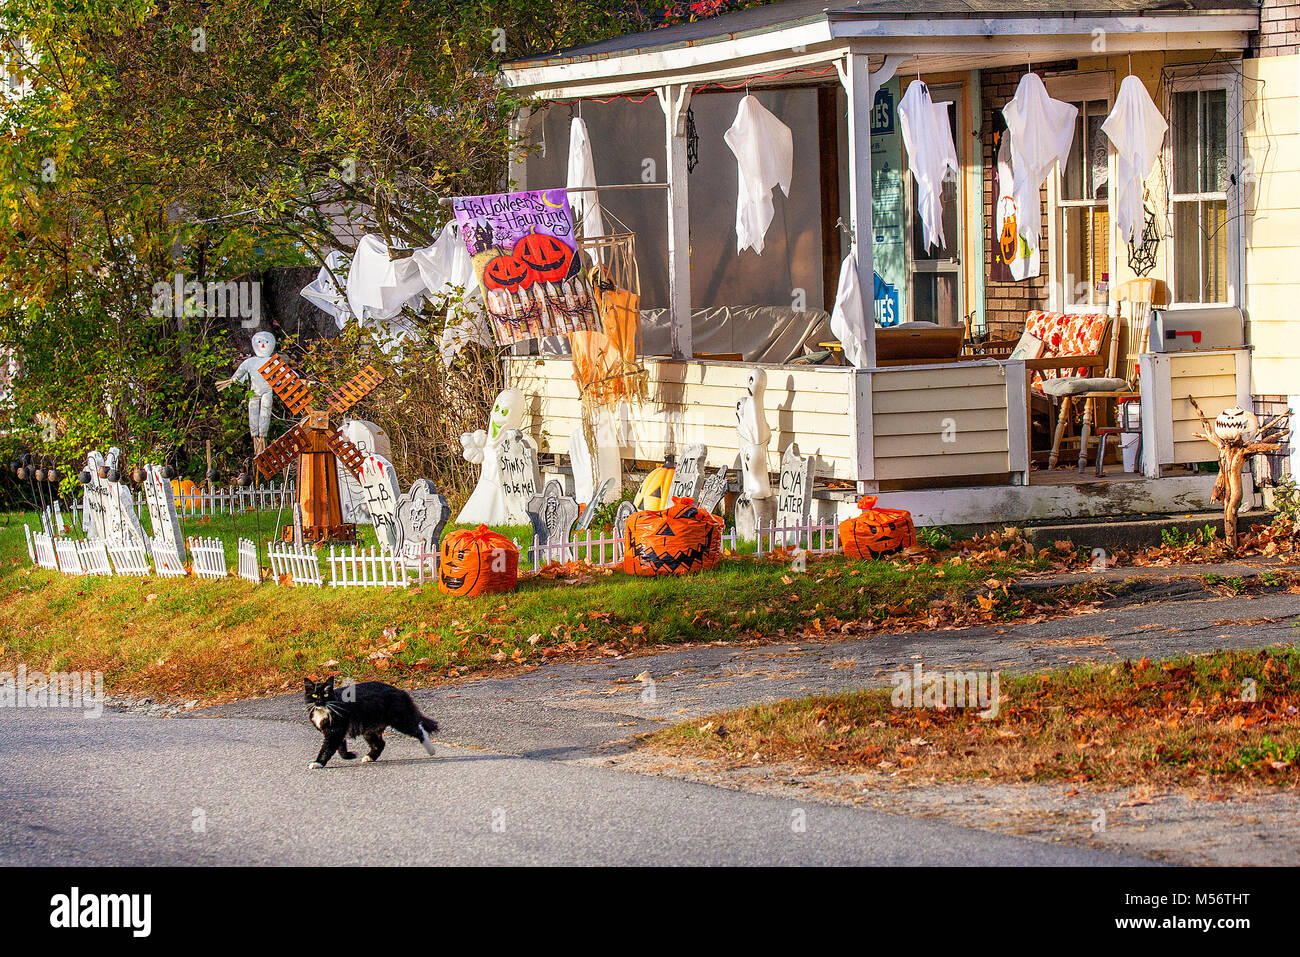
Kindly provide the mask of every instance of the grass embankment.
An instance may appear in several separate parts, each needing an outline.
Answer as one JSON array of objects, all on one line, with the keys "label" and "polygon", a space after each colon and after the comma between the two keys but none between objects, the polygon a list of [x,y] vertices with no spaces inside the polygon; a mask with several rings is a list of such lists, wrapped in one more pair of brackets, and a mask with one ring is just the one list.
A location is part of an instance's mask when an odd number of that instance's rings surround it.
[{"label": "grass embankment", "polygon": [[675,726],[645,740],[648,747],[682,755],[719,759],[730,767],[797,761],[800,767],[884,774],[907,781],[1072,782],[1111,787],[1139,784],[1263,783],[1291,787],[1300,786],[1300,651],[1287,649],[1224,652],[1153,662],[1146,659],[1109,666],[1083,666],[1026,676],[1001,676],[998,714],[986,720],[974,708],[940,710],[894,706],[889,688],[794,700],[749,708]]},{"label": "grass embankment", "polygon": [[[974,561],[952,553],[897,562],[850,562],[840,557],[811,561],[805,574],[780,561],[726,560],[713,572],[654,580],[566,565],[524,580],[514,594],[465,599],[443,596],[433,585],[386,590],[259,586],[234,578],[223,581],[73,577],[30,567],[21,522],[37,523],[30,515],[0,519],[0,669],[102,670],[111,693],[213,701],[296,688],[303,675],[339,674],[411,685],[496,664],[527,664],[562,655],[634,652],[641,647],[680,642],[830,634],[877,627],[947,624],[1019,615],[1029,606],[988,585],[1045,562],[1030,549],[985,551]],[[185,521],[186,535],[216,535],[234,542],[228,515],[207,522]],[[274,521],[273,513],[261,517],[263,534]],[[240,534],[254,519],[240,518]]]}]

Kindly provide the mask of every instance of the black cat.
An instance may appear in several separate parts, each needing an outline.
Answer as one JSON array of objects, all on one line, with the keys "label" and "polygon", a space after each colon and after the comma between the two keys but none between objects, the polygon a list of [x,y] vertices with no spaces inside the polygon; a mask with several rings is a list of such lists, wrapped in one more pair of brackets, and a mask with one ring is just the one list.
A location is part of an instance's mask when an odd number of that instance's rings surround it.
[{"label": "black cat", "polygon": [[421,714],[409,693],[382,682],[366,682],[346,685],[336,691],[332,676],[324,682],[317,683],[305,678],[305,699],[309,705],[309,720],[324,736],[324,743],[315,761],[309,765],[310,769],[321,769],[336,751],[343,759],[353,759],[356,755],[347,749],[346,738],[364,737],[371,749],[362,762],[371,762],[378,759],[385,746],[382,734],[388,727],[419,740],[430,755],[435,753],[430,735],[439,731],[437,722]]}]

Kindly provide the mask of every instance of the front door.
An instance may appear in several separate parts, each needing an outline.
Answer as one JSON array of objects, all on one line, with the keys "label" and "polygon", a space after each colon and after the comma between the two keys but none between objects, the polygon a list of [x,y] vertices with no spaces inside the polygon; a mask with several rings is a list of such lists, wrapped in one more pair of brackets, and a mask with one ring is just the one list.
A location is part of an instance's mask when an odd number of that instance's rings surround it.
[{"label": "front door", "polygon": [[[942,193],[942,219],[945,244],[926,248],[916,200],[916,184],[909,168],[907,177],[908,217],[909,224],[907,247],[909,320],[933,322],[946,327],[956,327],[963,323],[963,299],[961,255],[963,239],[961,210],[964,199],[961,178],[945,181]],[[946,102],[959,168],[964,164],[963,139],[960,126],[962,86],[930,86],[931,100],[936,103]]]}]

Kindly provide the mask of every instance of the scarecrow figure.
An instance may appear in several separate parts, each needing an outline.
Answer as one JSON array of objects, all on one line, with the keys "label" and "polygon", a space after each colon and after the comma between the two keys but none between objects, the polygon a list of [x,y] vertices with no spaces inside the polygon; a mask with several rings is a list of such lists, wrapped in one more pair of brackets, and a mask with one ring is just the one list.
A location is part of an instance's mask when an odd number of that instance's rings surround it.
[{"label": "scarecrow figure", "polygon": [[243,360],[231,377],[217,382],[218,391],[223,391],[236,382],[247,381],[253,393],[248,402],[249,418],[249,427],[253,440],[255,457],[265,450],[270,426],[274,394],[270,385],[262,375],[260,369],[274,355],[276,344],[275,336],[267,331],[260,331],[251,338],[254,355]]}]

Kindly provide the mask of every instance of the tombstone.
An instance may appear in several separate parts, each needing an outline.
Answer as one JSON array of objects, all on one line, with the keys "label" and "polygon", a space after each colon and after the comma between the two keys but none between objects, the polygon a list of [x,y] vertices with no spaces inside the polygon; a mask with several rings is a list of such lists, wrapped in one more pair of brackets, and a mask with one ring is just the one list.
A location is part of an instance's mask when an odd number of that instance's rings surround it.
[{"label": "tombstone", "polygon": [[66,534],[66,530],[61,508],[60,502],[56,499],[52,504],[54,520],[58,535],[62,536]]},{"label": "tombstone", "polygon": [[301,503],[295,502],[292,509],[292,522],[291,526],[292,542],[295,548],[301,549],[304,545],[304,540],[303,521]]},{"label": "tombstone", "polygon": [[496,450],[498,479],[505,508],[505,525],[530,525],[529,502],[542,491],[536,451],[521,430],[516,428],[503,432]]},{"label": "tombstone", "polygon": [[620,541],[624,538],[626,523],[629,518],[637,511],[632,502],[626,501],[621,503],[615,513],[614,528],[615,538]]},{"label": "tombstone", "polygon": [[400,553],[410,562],[418,563],[422,554],[436,555],[442,532],[450,516],[448,503],[445,497],[437,492],[436,488],[429,479],[417,479],[399,499],[397,511],[397,524]]},{"label": "tombstone", "polygon": [[725,497],[728,487],[728,469],[724,466],[704,478],[697,497],[697,506],[708,512],[714,512]]},{"label": "tombstone", "polygon": [[135,508],[135,503],[130,491],[121,482],[111,482],[99,476],[99,467],[117,468],[119,451],[112,447],[106,457],[95,451],[88,453],[86,466],[91,480],[85,487],[83,498],[83,527],[89,540],[101,540],[112,546],[144,545],[145,535]]},{"label": "tombstone", "polygon": [[557,480],[547,482],[542,494],[533,496],[528,503],[528,513],[534,532],[534,543],[540,545],[566,544],[571,540],[575,524],[579,516],[579,507],[576,500],[563,494],[563,487]]},{"label": "tombstone", "polygon": [[669,501],[675,498],[697,498],[703,478],[702,473],[707,447],[701,444],[696,443],[687,446],[677,463],[669,494]]},{"label": "tombstone", "polygon": [[607,478],[602,482],[597,490],[593,499],[582,512],[575,529],[577,531],[585,531],[589,528],[598,508],[598,503],[605,501],[607,495],[611,493],[614,485],[614,478]]},{"label": "tombstone", "polygon": [[375,528],[376,538],[381,549],[394,553],[399,549],[399,535],[397,521],[397,510],[399,499],[399,486],[393,465],[386,459],[377,455],[366,456],[362,463],[360,483],[366,497],[366,506]]},{"label": "tombstone", "polygon": [[776,518],[776,499],[769,497],[755,499],[747,494],[742,494],[735,501],[735,527],[738,540],[756,541],[759,528],[769,528]]},{"label": "tombstone", "polygon": [[174,550],[177,557],[183,557],[185,545],[175,505],[174,492],[169,480],[164,477],[162,467],[155,465],[145,465],[144,491],[155,543],[161,542]]},{"label": "tombstone", "polygon": [[[386,431],[373,422],[359,419],[345,419],[338,430],[365,456],[373,455],[383,459],[391,465],[391,441]],[[336,459],[343,523],[373,524],[366,506],[366,496],[357,477]]]},{"label": "tombstone", "polygon": [[[800,457],[797,443],[792,443],[782,455],[776,510],[776,523],[778,527],[788,527],[803,526],[809,523],[814,475],[813,458]],[[796,532],[783,533],[784,543],[797,545],[801,536]]]}]

